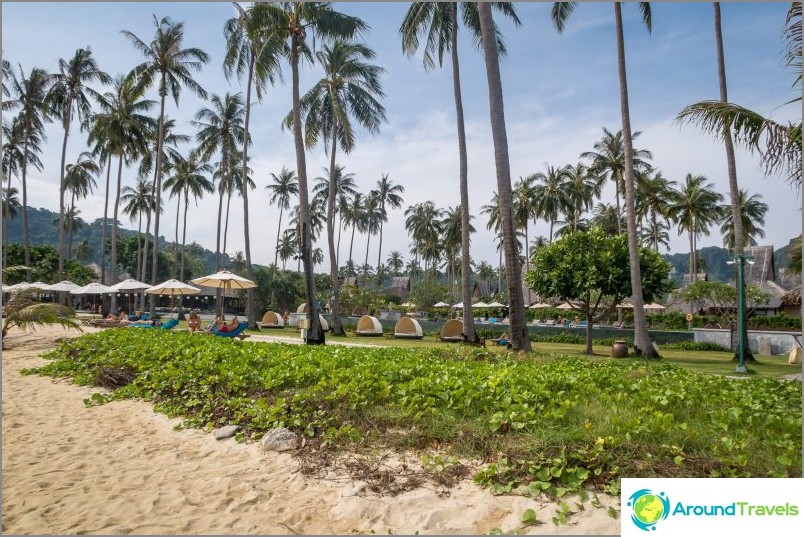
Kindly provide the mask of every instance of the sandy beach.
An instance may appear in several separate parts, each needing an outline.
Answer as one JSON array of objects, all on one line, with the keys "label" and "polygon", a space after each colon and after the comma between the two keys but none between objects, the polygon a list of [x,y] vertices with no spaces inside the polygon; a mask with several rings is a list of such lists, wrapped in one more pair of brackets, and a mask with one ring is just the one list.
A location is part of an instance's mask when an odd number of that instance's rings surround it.
[{"label": "sandy beach", "polygon": [[56,327],[39,329],[35,334],[12,330],[2,355],[2,533],[9,534],[345,534],[357,533],[396,534],[488,534],[494,527],[510,532],[521,526],[521,518],[526,509],[534,509],[541,524],[523,529],[526,534],[616,535],[620,533],[620,520],[609,517],[607,506],[619,507],[619,498],[599,495],[603,509],[585,505],[585,510],[571,516],[568,525],[555,526],[551,521],[558,505],[517,496],[494,496],[466,479],[445,494],[433,486],[423,486],[395,496],[383,496],[368,491],[364,483],[331,472],[325,479],[303,476],[298,461],[288,453],[263,452],[256,444],[241,444],[232,439],[218,441],[209,433],[174,428],[179,422],[154,412],[149,402],[121,401],[89,408],[82,401],[97,390],[46,377],[19,375],[21,369],[46,363],[38,356],[64,338],[81,334]]}]

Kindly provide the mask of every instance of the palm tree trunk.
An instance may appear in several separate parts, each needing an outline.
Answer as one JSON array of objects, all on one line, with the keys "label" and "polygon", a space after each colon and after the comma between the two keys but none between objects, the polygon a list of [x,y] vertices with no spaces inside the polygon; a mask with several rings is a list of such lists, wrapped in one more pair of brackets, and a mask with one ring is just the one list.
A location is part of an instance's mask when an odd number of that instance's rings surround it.
[{"label": "palm tree trunk", "polygon": [[336,250],[336,264],[339,268],[340,243],[342,230],[343,230],[343,220],[342,213],[339,212],[339,226],[337,243]]},{"label": "palm tree trunk", "polygon": [[[117,259],[117,228],[119,205],[121,189],[123,161],[123,154],[121,153],[119,157],[118,175],[115,199],[113,213],[113,224],[111,238],[111,257],[110,266],[111,276],[110,280],[112,284],[117,283],[116,279]],[[113,311],[116,306],[116,293],[111,293],[111,310]]]},{"label": "palm tree trunk", "polygon": [[66,253],[66,257],[68,262],[72,259],[72,247],[75,228],[76,222],[75,205],[75,195],[74,191],[71,197],[70,212],[72,220],[69,231],[68,236],[68,248]]},{"label": "palm tree trunk", "polygon": [[102,230],[100,250],[101,256],[101,283],[105,285],[106,283],[106,255],[105,244],[108,210],[110,182],[110,176],[112,161],[112,156],[110,152],[106,160],[107,171],[104,208],[104,214],[102,224]]},{"label": "palm tree trunk", "polygon": [[498,272],[497,270],[498,276],[498,283],[497,292],[498,296],[500,295],[502,282],[502,255],[503,251],[501,246],[498,251],[499,251]]},{"label": "palm tree trunk", "polygon": [[278,226],[276,243],[275,252],[275,259],[274,266],[277,267],[277,263],[279,254],[279,246],[281,229],[281,225],[283,213],[283,208],[284,207],[280,206],[280,212]]},{"label": "palm tree trunk", "polygon": [[[380,223],[379,236],[378,259],[377,265],[378,289],[382,289],[382,284],[383,278],[380,272],[381,258],[382,245],[383,227],[383,221],[381,218]],[[382,214],[385,214],[384,204],[383,202],[382,210]]]},{"label": "palm tree trunk", "polygon": [[690,283],[695,283],[697,275],[695,269],[695,253],[694,246],[693,231],[689,231],[689,238],[690,248],[689,261]]},{"label": "palm tree trunk", "polygon": [[458,27],[458,3],[452,3],[451,10],[453,25],[451,49],[453,74],[453,84],[459,152],[459,184],[461,208],[461,261],[464,269],[461,274],[463,311],[463,327],[468,341],[474,341],[475,337],[474,319],[471,304],[470,274],[466,269],[470,262],[470,211],[468,191],[468,161],[460,76],[457,41]]},{"label": "palm tree trunk", "polygon": [[[247,86],[246,106],[245,110],[244,131],[243,167],[242,172],[242,192],[244,212],[244,234],[246,269],[246,278],[253,280],[253,274],[251,260],[248,192],[248,161],[249,129],[251,98],[252,86],[254,70],[254,58],[255,52],[252,48]],[[253,288],[247,289],[247,296],[246,315],[249,328],[256,328],[256,302]]]},{"label": "palm tree trunk", "polygon": [[[525,225],[525,255],[525,266],[526,273],[529,272],[529,257],[530,259],[529,250],[529,236],[528,232],[527,219]],[[527,305],[530,305],[531,301],[531,292],[528,286],[527,295]],[[550,230],[551,238],[553,231],[553,222],[551,219],[551,225]]]},{"label": "palm tree trunk", "polygon": [[[141,272],[140,281],[142,282],[146,282],[146,275],[148,266],[147,259],[147,254],[149,246],[149,238],[151,222],[151,215],[153,207],[149,207],[146,212],[146,228],[143,243]],[[140,294],[140,307],[143,311],[146,308],[145,299],[146,294],[143,290]]]},{"label": "palm tree trunk", "polygon": [[[498,194],[501,207],[508,208],[512,206],[512,200],[508,146],[505,122],[502,88],[495,28],[491,12],[491,4],[482,2],[478,4],[489,95],[490,115],[497,175]],[[502,228],[504,241],[512,346],[519,350],[530,351],[531,346],[525,321],[519,262],[517,253],[515,229],[511,210],[502,210]]]},{"label": "palm tree trunk", "polygon": [[223,202],[224,192],[220,190],[219,195],[219,206],[217,222],[216,245],[216,270],[219,271],[222,269],[221,246],[221,235],[223,208]]},{"label": "palm tree trunk", "polygon": [[189,192],[185,190],[185,201],[184,208],[183,227],[181,249],[181,259],[179,275],[179,280],[183,281],[184,277],[185,257],[186,232],[187,224],[187,215],[189,203]]},{"label": "palm tree trunk", "polygon": [[[165,105],[166,94],[160,96],[160,115],[158,121],[157,155],[154,186],[156,194],[154,204],[155,208],[154,227],[154,243],[152,253],[152,266],[151,281],[154,286],[157,282],[158,274],[159,226],[161,207],[161,177],[162,157],[164,138],[164,127]],[[157,295],[152,295],[150,306],[150,312],[151,318],[155,316]],[[165,87],[164,73],[160,87]]]},{"label": "palm tree trunk", "polygon": [[304,264],[304,274],[307,309],[310,319],[310,327],[307,334],[306,344],[322,344],[326,341],[319,321],[315,293],[314,269],[311,257],[311,249],[310,210],[308,196],[305,150],[302,136],[299,88],[299,36],[295,33],[292,38],[291,56],[293,95],[293,130],[296,153],[299,190],[299,217],[301,224],[301,237],[302,241],[301,258]]},{"label": "palm tree trunk", "polygon": [[232,193],[230,190],[227,195],[226,214],[224,222],[223,245],[222,256],[225,260],[226,255],[228,234],[228,228],[230,208],[230,204]]},{"label": "palm tree trunk", "polygon": [[371,236],[372,235],[370,231],[367,231],[367,239],[366,254],[364,262],[364,267],[367,266],[368,257],[369,253],[370,240]]},{"label": "palm tree trunk", "polygon": [[333,335],[344,335],[344,331],[340,319],[340,308],[339,304],[340,284],[338,272],[338,262],[335,247],[334,226],[337,191],[337,186],[335,181],[336,175],[335,164],[336,160],[337,138],[337,119],[332,129],[332,145],[330,157],[330,165],[329,169],[330,173],[327,203],[327,237],[330,265],[330,271],[332,290],[332,295],[330,309],[332,316],[332,331]]},{"label": "palm tree trunk", "polygon": [[137,245],[137,263],[136,274],[138,277],[141,269],[141,260],[140,256],[141,252],[142,240],[141,226],[142,220],[142,214],[140,211],[138,214],[138,222]]},{"label": "palm tree trunk", "polygon": [[622,218],[621,214],[620,195],[620,182],[621,182],[619,177],[615,177],[615,197],[617,216],[617,226],[618,234],[622,234],[622,229],[621,222]]},{"label": "palm tree trunk", "polygon": [[60,204],[59,227],[58,250],[58,281],[64,280],[64,257],[63,253],[64,249],[64,192],[66,152],[71,116],[72,101],[70,98],[65,108],[64,132],[62,148],[60,172]]},{"label": "palm tree trunk", "polygon": [[654,248],[656,252],[659,252],[659,234],[657,218],[656,211],[652,209],[651,216],[653,228],[653,238]]},{"label": "palm tree trunk", "polygon": [[615,2],[615,11],[619,75],[620,83],[620,99],[623,129],[623,139],[625,158],[625,178],[626,221],[628,236],[629,257],[632,293],[632,302],[634,309],[634,344],[637,354],[649,358],[659,358],[658,354],[652,344],[648,331],[644,308],[637,238],[635,206],[635,189],[633,167],[633,151],[627,88],[627,84],[621,6],[620,2]]},{"label": "palm tree trunk", "polygon": [[349,257],[349,273],[351,276],[354,269],[352,262],[352,257],[354,238],[356,225],[354,222],[352,225],[352,231],[350,244]]},{"label": "palm tree trunk", "polygon": [[5,209],[3,215],[3,266],[8,267],[8,223],[10,216],[10,207],[11,175],[9,172],[6,190]]},{"label": "palm tree trunk", "polygon": [[23,198],[22,202],[23,220],[23,234],[24,260],[26,268],[26,282],[31,283],[30,254],[28,228],[27,184],[28,143],[28,126],[25,129],[25,139],[23,153],[22,180],[22,194]]}]

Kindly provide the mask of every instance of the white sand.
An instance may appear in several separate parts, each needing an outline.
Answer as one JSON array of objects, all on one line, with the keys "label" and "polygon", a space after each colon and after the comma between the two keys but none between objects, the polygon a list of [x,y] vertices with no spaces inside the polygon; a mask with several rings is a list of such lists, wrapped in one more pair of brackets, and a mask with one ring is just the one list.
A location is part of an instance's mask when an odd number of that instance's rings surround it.
[{"label": "white sand", "polygon": [[571,517],[569,524],[556,527],[551,521],[557,505],[516,496],[494,496],[467,480],[451,490],[448,497],[441,497],[434,487],[420,487],[392,498],[366,492],[361,484],[344,477],[329,480],[304,477],[292,455],[262,452],[255,444],[239,444],[232,439],[217,441],[209,433],[173,429],[176,422],[153,412],[151,404],[139,401],[122,401],[87,408],[82,401],[96,390],[45,377],[19,375],[19,370],[46,362],[37,356],[61,338],[77,336],[76,332],[51,327],[30,334],[12,330],[2,355],[2,532],[8,534],[348,534],[352,533],[403,534],[486,534],[496,527],[508,531],[516,529],[525,510],[532,507],[543,524],[524,529],[527,534],[620,534],[620,520],[609,517],[606,506],[619,507],[619,498],[599,495],[605,508],[590,507]]}]

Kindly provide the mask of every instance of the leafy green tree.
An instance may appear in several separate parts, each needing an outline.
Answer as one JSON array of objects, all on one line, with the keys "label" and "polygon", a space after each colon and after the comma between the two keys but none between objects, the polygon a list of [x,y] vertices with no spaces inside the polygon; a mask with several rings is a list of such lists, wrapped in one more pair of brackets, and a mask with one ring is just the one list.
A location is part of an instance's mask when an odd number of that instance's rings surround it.
[{"label": "leafy green tree", "polygon": [[[533,261],[533,269],[524,277],[528,285],[541,297],[558,297],[578,303],[572,307],[580,312],[586,320],[586,353],[592,355],[592,324],[605,315],[617,304],[632,294],[630,278],[628,245],[626,235],[608,235],[599,228],[593,228],[588,232],[571,233],[559,240],[538,250]],[[667,277],[670,266],[658,253],[651,249],[642,247],[640,251],[640,271],[645,301],[652,301],[654,297],[671,290],[671,285]]]},{"label": "leafy green tree", "polygon": [[[58,254],[56,248],[51,245],[38,245],[30,247],[31,273],[33,280],[47,282],[56,282],[58,277]],[[98,275],[91,269],[71,260],[65,263],[65,276],[76,284],[83,285],[97,279]],[[9,264],[4,266],[12,267],[23,266],[24,256],[24,248],[21,244],[12,243],[7,246]],[[24,280],[23,273],[7,274],[8,283],[17,283]]]},{"label": "leafy green tree", "polygon": [[450,300],[450,293],[448,287],[434,278],[426,278],[413,287],[407,300],[415,304],[420,310],[428,310],[432,309],[433,305],[439,302]]}]

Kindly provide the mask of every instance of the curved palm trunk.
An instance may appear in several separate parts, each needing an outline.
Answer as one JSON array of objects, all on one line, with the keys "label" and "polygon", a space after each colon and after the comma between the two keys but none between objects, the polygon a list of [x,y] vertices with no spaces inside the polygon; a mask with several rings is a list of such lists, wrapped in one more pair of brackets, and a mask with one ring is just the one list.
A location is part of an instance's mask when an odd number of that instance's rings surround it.
[{"label": "curved palm trunk", "polygon": [[189,192],[185,191],[185,201],[184,208],[183,227],[181,249],[181,258],[179,276],[179,280],[183,281],[184,277],[185,257],[184,253],[185,251],[186,237],[187,219],[187,215],[189,203]]},{"label": "curved palm trunk", "polygon": [[[179,255],[178,251],[179,237],[179,218],[181,210],[181,190],[177,198],[177,209],[175,229],[175,239],[173,251],[174,251],[174,273],[179,280]],[[185,318],[182,307],[182,295],[179,295],[178,302],[178,311],[177,318],[180,320],[185,320]]]},{"label": "curved palm trunk", "polygon": [[[382,274],[380,273],[381,257],[382,246],[383,228],[383,219],[380,220],[379,237],[378,256],[377,269],[378,285],[378,289],[381,289],[383,280]],[[383,202],[381,214],[385,215],[385,206]]]},{"label": "curved palm trunk", "polygon": [[352,255],[353,251],[353,247],[355,232],[356,225],[354,222],[352,225],[352,231],[350,244],[349,257],[349,261],[348,265],[349,269],[349,274],[352,275],[353,269],[353,265],[352,261],[353,259]]},{"label": "curved palm trunk", "polygon": [[[504,107],[497,45],[494,24],[489,3],[482,2],[478,4],[489,95],[491,127],[493,138],[499,200],[501,208],[510,208],[512,204],[509,155],[504,113]],[[502,211],[502,226],[506,263],[506,273],[510,316],[511,340],[513,347],[519,350],[530,351],[531,347],[524,315],[524,307],[521,284],[519,260],[517,253],[515,229],[511,211],[506,209]]]},{"label": "curved palm trunk", "polygon": [[[113,223],[111,237],[111,256],[110,267],[111,275],[110,280],[112,284],[116,284],[117,254],[117,228],[119,205],[122,179],[123,157],[122,152],[119,157],[118,175],[115,199],[113,213]],[[116,293],[111,293],[111,309],[114,310],[116,306]]]},{"label": "curved palm trunk", "polygon": [[468,269],[470,262],[470,214],[468,190],[468,161],[460,79],[460,70],[457,46],[458,20],[458,3],[453,3],[451,7],[453,26],[451,49],[453,73],[453,88],[455,105],[459,153],[459,184],[461,208],[461,254],[462,270],[461,274],[463,313],[463,327],[468,341],[474,341],[475,337],[474,319],[471,304],[470,274]]},{"label": "curved palm trunk", "polygon": [[301,237],[302,241],[301,258],[304,265],[304,274],[307,309],[310,324],[306,340],[306,344],[322,344],[326,341],[319,321],[317,305],[315,299],[315,292],[314,269],[311,257],[310,207],[309,207],[305,152],[301,129],[299,85],[299,36],[295,33],[292,38],[291,56],[293,95],[293,130],[296,153],[299,190],[299,216],[302,230]]},{"label": "curved palm trunk", "polygon": [[641,281],[641,272],[639,262],[639,251],[637,241],[635,202],[635,189],[633,167],[633,151],[628,100],[626,71],[622,22],[621,7],[620,2],[615,2],[615,11],[619,75],[620,83],[620,99],[623,129],[623,138],[625,158],[625,183],[626,219],[632,292],[632,302],[634,309],[634,344],[636,353],[647,358],[658,358],[659,356],[651,342],[647,327]]},{"label": "curved palm trunk", "polygon": [[70,212],[72,220],[70,223],[70,228],[67,236],[68,238],[68,242],[66,256],[66,260],[69,262],[72,258],[72,249],[75,227],[76,222],[75,207],[75,193],[73,193],[71,197]]},{"label": "curved palm trunk", "polygon": [[336,250],[336,266],[340,267],[339,266],[340,246],[341,235],[343,228],[343,218],[342,213],[339,213],[339,226],[337,243]]},{"label": "curved palm trunk", "polygon": [[28,138],[29,134],[27,126],[25,132],[25,138],[23,154],[22,180],[23,212],[23,234],[24,260],[26,268],[26,280],[29,284],[31,281],[29,237],[28,232],[28,216],[27,193],[27,173],[28,151]]},{"label": "curved palm trunk", "polygon": [[367,239],[366,254],[364,262],[364,267],[368,265],[367,261],[368,261],[369,250],[370,244],[371,233],[369,230],[367,233]]},{"label": "curved palm trunk", "polygon": [[[154,227],[154,242],[152,254],[152,267],[151,280],[153,285],[156,285],[158,276],[159,225],[161,204],[161,178],[162,158],[164,138],[164,126],[165,104],[166,94],[160,96],[160,113],[158,123],[158,131],[157,148],[155,190],[156,194],[154,204],[155,208]],[[150,313],[151,317],[155,316],[155,312],[157,295],[152,295],[150,306]],[[159,87],[165,87],[165,77],[163,72],[162,81]]]},{"label": "curved palm trunk", "polygon": [[[726,151],[729,183],[730,203],[732,216],[734,239],[734,256],[742,256],[744,252],[744,229],[739,198],[739,189],[736,170],[736,163],[733,144],[729,126],[726,126],[723,133],[724,143]],[[720,3],[714,1],[715,29],[719,85],[721,102],[728,102],[723,42],[721,24]],[[743,351],[743,362],[757,361],[746,344]],[[744,324],[742,336],[743,341],[748,341],[746,326]],[[735,353],[734,361],[740,360]],[[739,291],[744,293],[744,289]]]},{"label": "curved palm trunk", "polygon": [[330,157],[330,178],[327,203],[327,240],[329,253],[332,294],[330,309],[332,316],[332,331],[333,335],[344,335],[344,331],[340,319],[340,307],[339,303],[340,287],[340,281],[338,275],[338,262],[335,247],[334,226],[337,190],[335,179],[336,172],[335,168],[337,141],[337,125],[334,125],[332,131],[332,147]]},{"label": "curved palm trunk", "polygon": [[225,259],[226,255],[228,234],[229,214],[230,210],[230,204],[232,193],[230,190],[227,195],[226,214],[224,221],[223,246],[222,254],[222,258]]},{"label": "curved palm trunk", "polygon": [[[253,274],[251,261],[250,238],[249,211],[247,175],[248,165],[249,127],[250,116],[251,96],[254,68],[254,56],[255,52],[252,48],[247,86],[247,93],[244,126],[244,147],[243,151],[242,188],[242,192],[244,211],[244,238],[245,246],[246,274],[247,278],[253,280]],[[254,288],[247,289],[247,296],[246,315],[249,328],[256,328],[256,304]]]},{"label": "curved palm trunk", "polygon": [[64,123],[64,134],[62,148],[60,172],[60,204],[59,227],[58,250],[58,280],[60,281],[64,279],[64,209],[64,188],[65,174],[66,152],[69,130],[71,119],[72,99],[69,99],[66,108],[66,115]]},{"label": "curved palm trunk", "polygon": [[[222,259],[220,246],[221,242],[222,210],[223,212],[223,190],[219,194],[219,205],[217,221],[216,246],[216,270],[219,271],[222,269]],[[220,316],[222,313],[222,293],[220,289],[217,289],[216,294],[216,315]],[[224,175],[222,172],[222,178]]]},{"label": "curved palm trunk", "polygon": [[280,206],[280,212],[278,226],[276,242],[275,254],[275,258],[274,267],[278,267],[277,260],[278,262],[279,252],[280,237],[281,229],[281,225],[283,213],[283,208],[284,207]]},{"label": "curved palm trunk", "polygon": [[106,166],[107,170],[106,184],[104,208],[104,213],[102,225],[102,232],[100,249],[101,253],[101,283],[105,285],[106,283],[106,247],[105,243],[108,212],[109,193],[110,185],[110,176],[112,161],[112,156],[110,152],[107,158]]}]

